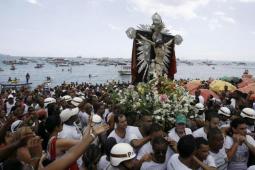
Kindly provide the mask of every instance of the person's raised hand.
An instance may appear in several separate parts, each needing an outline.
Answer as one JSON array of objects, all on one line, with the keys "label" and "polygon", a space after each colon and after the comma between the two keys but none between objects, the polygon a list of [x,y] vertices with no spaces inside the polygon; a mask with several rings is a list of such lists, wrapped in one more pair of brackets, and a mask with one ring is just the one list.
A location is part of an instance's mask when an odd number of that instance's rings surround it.
[{"label": "person's raised hand", "polygon": [[27,146],[29,150],[32,157],[41,157],[42,153],[42,140],[39,136],[35,136],[35,137],[30,138],[27,143]]},{"label": "person's raised hand", "polygon": [[92,127],[92,133],[95,135],[99,135],[107,131],[108,129],[109,131],[109,125],[107,124],[103,124],[96,126]]}]

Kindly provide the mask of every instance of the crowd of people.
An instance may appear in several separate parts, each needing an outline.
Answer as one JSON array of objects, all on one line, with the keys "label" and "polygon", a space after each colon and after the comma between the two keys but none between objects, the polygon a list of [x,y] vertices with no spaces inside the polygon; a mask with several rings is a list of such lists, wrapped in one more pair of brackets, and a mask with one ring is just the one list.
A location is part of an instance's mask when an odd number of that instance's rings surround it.
[{"label": "crowd of people", "polygon": [[[25,88],[17,90],[2,90],[0,97],[0,169],[7,170],[35,169],[44,170],[59,170],[63,169],[78,170],[125,170],[129,169],[154,170],[186,170],[195,169],[212,170],[216,169],[223,170],[250,170],[255,169],[255,147],[254,132],[255,114],[254,101],[249,99],[249,95],[243,95],[238,91],[230,92],[227,88],[219,94],[220,100],[212,97],[205,101],[198,88],[196,91],[193,104],[196,112],[195,116],[186,117],[185,115],[176,113],[175,126],[168,130],[164,129],[159,124],[154,122],[151,114],[145,113],[130,115],[117,103],[111,102],[111,89],[120,89],[128,87],[128,83],[111,83],[104,85],[94,85],[86,83],[64,83],[51,89],[40,86],[32,90]],[[186,82],[181,80],[180,85]]]}]

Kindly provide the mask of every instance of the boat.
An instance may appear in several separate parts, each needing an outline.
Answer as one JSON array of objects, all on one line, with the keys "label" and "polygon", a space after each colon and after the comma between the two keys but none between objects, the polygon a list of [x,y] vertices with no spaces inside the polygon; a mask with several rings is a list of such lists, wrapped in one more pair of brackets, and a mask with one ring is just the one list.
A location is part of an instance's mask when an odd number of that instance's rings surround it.
[{"label": "boat", "polygon": [[44,64],[38,64],[33,68],[42,68]]},{"label": "boat", "polygon": [[62,64],[57,64],[58,67],[69,67],[69,64],[67,63],[60,63]]},{"label": "boat", "polygon": [[0,70],[0,71],[4,71],[1,67]]},{"label": "boat", "polygon": [[16,70],[15,65],[12,65],[10,69],[11,70],[15,70],[15,68]]},{"label": "boat", "polygon": [[118,71],[119,74],[122,75],[131,75],[131,65],[122,65]]}]

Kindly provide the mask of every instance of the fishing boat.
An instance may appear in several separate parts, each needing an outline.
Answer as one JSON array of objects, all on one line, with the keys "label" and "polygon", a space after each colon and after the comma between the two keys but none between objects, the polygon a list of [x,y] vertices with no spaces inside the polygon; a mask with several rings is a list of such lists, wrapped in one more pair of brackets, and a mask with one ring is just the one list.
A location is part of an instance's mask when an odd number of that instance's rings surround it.
[{"label": "fishing boat", "polygon": [[35,64],[37,65],[33,68],[42,68],[44,64]]},{"label": "fishing boat", "polygon": [[118,71],[119,74],[122,75],[131,75],[131,65],[122,65]]},{"label": "fishing boat", "polygon": [[16,70],[15,65],[12,65],[10,69],[11,70],[15,70],[15,68]]}]

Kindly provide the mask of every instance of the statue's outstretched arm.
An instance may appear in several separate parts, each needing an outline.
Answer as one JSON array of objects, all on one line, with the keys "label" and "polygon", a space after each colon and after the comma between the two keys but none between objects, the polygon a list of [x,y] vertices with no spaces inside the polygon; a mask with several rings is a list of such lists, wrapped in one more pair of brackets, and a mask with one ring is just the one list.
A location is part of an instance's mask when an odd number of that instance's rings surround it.
[{"label": "statue's outstretched arm", "polygon": [[154,42],[150,40],[138,33],[138,34],[142,39],[143,40],[149,43],[154,46],[156,44]]}]

